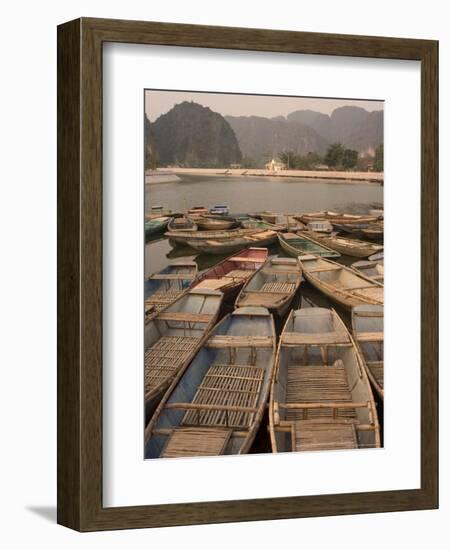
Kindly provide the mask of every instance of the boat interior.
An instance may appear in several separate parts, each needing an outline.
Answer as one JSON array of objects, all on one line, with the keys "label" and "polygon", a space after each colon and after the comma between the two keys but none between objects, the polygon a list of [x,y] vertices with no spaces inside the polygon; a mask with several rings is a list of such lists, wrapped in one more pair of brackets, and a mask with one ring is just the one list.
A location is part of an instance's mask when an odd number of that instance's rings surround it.
[{"label": "boat interior", "polygon": [[238,454],[246,440],[248,447],[250,436],[254,437],[257,426],[254,422],[261,417],[270,386],[275,350],[275,336],[272,318],[265,308],[242,308],[236,310],[219,324],[183,375],[161,410],[146,445],[146,458],[231,454]]},{"label": "boat interior", "polygon": [[201,290],[193,289],[157,315],[145,325],[145,395],[149,394],[166,380],[172,378],[197,345],[199,339],[203,336],[204,332],[218,313],[222,299],[222,292],[215,290]]},{"label": "boat interior", "polygon": [[367,380],[363,375],[361,364],[347,330],[333,310],[317,308],[308,309],[291,312],[281,337],[273,394],[272,411],[276,451],[308,451],[345,449],[376,446],[377,439],[376,434],[377,418]]}]

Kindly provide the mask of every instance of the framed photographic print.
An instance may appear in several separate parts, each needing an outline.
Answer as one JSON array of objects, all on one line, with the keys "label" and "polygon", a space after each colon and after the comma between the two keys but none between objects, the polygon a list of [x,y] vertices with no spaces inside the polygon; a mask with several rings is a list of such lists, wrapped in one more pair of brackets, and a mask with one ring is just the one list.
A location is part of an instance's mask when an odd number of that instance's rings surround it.
[{"label": "framed photographic print", "polygon": [[81,18],[58,27],[58,523],[82,531],[226,522],[435,508],[438,504],[437,279],[438,43],[432,41]]}]

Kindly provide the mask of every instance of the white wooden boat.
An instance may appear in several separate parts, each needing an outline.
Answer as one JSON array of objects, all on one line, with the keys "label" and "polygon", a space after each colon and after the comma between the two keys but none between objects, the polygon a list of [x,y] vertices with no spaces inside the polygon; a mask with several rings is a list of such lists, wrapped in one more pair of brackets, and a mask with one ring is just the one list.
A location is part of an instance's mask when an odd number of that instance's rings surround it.
[{"label": "white wooden boat", "polygon": [[270,230],[266,230],[236,238],[223,240],[207,239],[192,239],[187,241],[187,245],[201,253],[222,255],[235,253],[250,246],[262,247],[267,246],[275,242],[277,238],[277,233]]},{"label": "white wooden boat", "polygon": [[144,385],[146,418],[148,419],[170,384],[176,376],[186,368],[217,319],[222,301],[223,295],[220,291],[207,289],[192,289],[187,293],[182,295],[174,302],[161,311],[145,325],[144,337],[145,347],[145,360]]},{"label": "white wooden boat", "polygon": [[383,246],[373,243],[350,238],[342,237],[334,235],[322,235],[318,233],[308,232],[297,233],[302,237],[318,244],[324,245],[342,254],[360,258],[365,258],[384,249]]},{"label": "white wooden boat", "polygon": [[159,311],[177,299],[182,293],[186,292],[191,285],[197,274],[198,268],[195,262],[178,261],[172,263],[158,273],[151,274],[145,283],[145,319],[148,320]]},{"label": "white wooden boat", "polygon": [[152,418],[145,431],[145,458],[168,458],[194,456],[230,455],[248,453],[261,422],[269,395],[275,356],[275,331],[273,318],[265,308],[243,307],[228,315],[218,324],[204,343],[188,368],[173,381]]},{"label": "white wooden boat", "polygon": [[379,425],[374,399],[360,355],[346,327],[334,310],[322,308],[305,308],[290,313],[279,342],[269,405],[269,431],[273,452],[313,451],[380,447]]},{"label": "white wooden boat", "polygon": [[356,272],[348,267],[337,263],[327,259],[317,257],[312,255],[304,256],[298,258],[300,262],[305,278],[314,286],[326,295],[332,300],[349,310],[354,306],[366,304],[371,305],[383,305],[383,285],[376,281]]},{"label": "white wooden boat", "polygon": [[365,260],[355,262],[351,265],[351,269],[365,276],[375,280],[383,284],[384,280],[384,267],[383,260],[375,261]]},{"label": "white wooden boat", "polygon": [[302,273],[298,260],[291,258],[281,258],[276,256],[269,259],[246,283],[243,287],[236,301],[236,307],[255,306],[265,307],[272,313],[281,318],[287,311],[291,305],[293,299],[302,281]]},{"label": "white wooden boat", "polygon": [[384,345],[383,306],[365,306],[358,306],[352,309],[352,325],[354,338],[358,346],[365,364],[368,376],[375,390],[379,396],[383,401],[384,395]]}]

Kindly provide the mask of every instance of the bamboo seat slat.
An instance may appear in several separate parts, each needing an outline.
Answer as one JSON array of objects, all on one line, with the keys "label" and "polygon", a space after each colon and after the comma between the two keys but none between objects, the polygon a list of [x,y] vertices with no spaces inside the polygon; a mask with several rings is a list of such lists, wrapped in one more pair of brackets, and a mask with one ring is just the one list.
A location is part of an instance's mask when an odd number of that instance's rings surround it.
[{"label": "bamboo seat slat", "polygon": [[241,366],[217,364],[210,367],[197,390],[191,404],[199,409],[187,411],[182,421],[183,425],[222,426],[237,428],[245,428],[250,426],[257,411],[257,406],[265,371],[262,367],[250,366]]},{"label": "bamboo seat slat", "polygon": [[368,361],[367,366],[370,371],[381,388],[383,389],[384,385],[384,372],[383,361]]},{"label": "bamboo seat slat", "polygon": [[296,284],[293,282],[274,281],[266,283],[261,287],[260,292],[267,293],[276,293],[289,294],[294,291]]},{"label": "bamboo seat slat", "polygon": [[261,348],[269,348],[273,346],[273,340],[271,337],[259,336],[239,336],[217,335],[208,339],[205,345],[209,348],[213,348],[217,349],[226,348],[254,347]]},{"label": "bamboo seat slat", "polygon": [[241,269],[237,270],[233,270],[227,273],[226,274],[223,278],[226,279],[246,279],[250,277],[250,276],[254,274],[254,270],[248,270]]},{"label": "bamboo seat slat", "polygon": [[281,345],[287,346],[290,345],[307,345],[338,344],[342,344],[346,343],[350,344],[350,340],[348,334],[344,332],[311,333],[284,332],[281,338]]},{"label": "bamboo seat slat", "polygon": [[223,288],[232,284],[232,280],[223,278],[219,279],[207,278],[209,279],[205,279],[199,283],[197,284],[195,288],[200,289],[210,289],[217,290]]},{"label": "bamboo seat slat", "polygon": [[145,381],[145,393],[149,392],[164,381],[174,375],[182,364],[194,350],[199,339],[191,337],[176,337],[166,336],[159,339],[151,348],[146,351],[144,360],[145,368],[144,383]]},{"label": "bamboo seat slat", "polygon": [[210,322],[214,315],[208,314],[195,313],[177,312],[163,312],[158,315],[157,319],[167,321],[189,322],[198,323],[205,323]]},{"label": "bamboo seat slat", "polygon": [[362,333],[357,333],[357,340],[360,342],[383,342],[384,336],[383,332],[360,332]]},{"label": "bamboo seat slat", "polygon": [[160,456],[163,458],[187,457],[198,456],[215,456],[223,453],[233,431],[228,430],[198,427],[200,428],[181,428],[175,429],[168,439],[164,449]]},{"label": "bamboo seat slat", "polygon": [[254,259],[253,259],[246,257],[239,257],[235,256],[228,259],[228,261],[235,262],[244,262],[249,263],[247,262],[253,263],[257,263],[259,262]]},{"label": "bamboo seat slat", "polygon": [[292,440],[292,445],[296,451],[315,451],[345,449],[352,449],[358,447],[357,434],[354,424],[343,423],[329,419],[328,423],[319,422],[295,421],[292,432],[294,435],[294,443]]},{"label": "bamboo seat slat", "polygon": [[[333,417],[334,413],[332,405],[338,404],[338,416],[354,418],[356,415],[354,407],[351,407],[352,396],[349,388],[345,366],[297,366],[293,365],[288,367],[287,376],[287,384],[286,405],[292,404],[291,408],[286,407],[286,419],[291,420],[302,420],[307,418],[328,417]],[[304,407],[298,409],[298,404],[309,404],[310,408]],[[349,408],[339,406],[348,402]],[[278,404],[281,409],[283,404]]]}]

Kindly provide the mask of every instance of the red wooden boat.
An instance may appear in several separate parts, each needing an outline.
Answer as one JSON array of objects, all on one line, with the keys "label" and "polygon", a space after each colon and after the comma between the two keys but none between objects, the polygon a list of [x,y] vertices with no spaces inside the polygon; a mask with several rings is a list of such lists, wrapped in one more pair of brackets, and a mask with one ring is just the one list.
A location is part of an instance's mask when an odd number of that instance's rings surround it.
[{"label": "red wooden boat", "polygon": [[199,275],[192,285],[192,288],[214,289],[222,291],[224,295],[224,301],[229,304],[234,302],[237,295],[243,285],[265,262],[268,256],[268,250],[265,248],[250,247],[240,251],[222,261],[210,269]]}]

